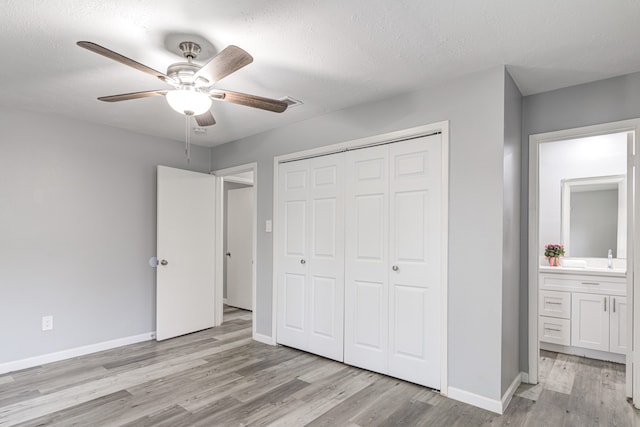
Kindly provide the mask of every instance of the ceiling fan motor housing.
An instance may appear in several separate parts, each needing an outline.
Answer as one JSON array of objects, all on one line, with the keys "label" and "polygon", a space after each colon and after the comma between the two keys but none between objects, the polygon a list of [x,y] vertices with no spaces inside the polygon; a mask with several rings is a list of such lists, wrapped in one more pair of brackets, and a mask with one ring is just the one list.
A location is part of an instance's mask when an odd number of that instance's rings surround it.
[{"label": "ceiling fan motor housing", "polygon": [[200,68],[200,66],[192,63],[182,62],[171,64],[167,69],[167,75],[176,81],[178,81],[183,84],[201,86],[206,86],[209,82],[205,78],[199,77],[195,82],[193,77]]}]

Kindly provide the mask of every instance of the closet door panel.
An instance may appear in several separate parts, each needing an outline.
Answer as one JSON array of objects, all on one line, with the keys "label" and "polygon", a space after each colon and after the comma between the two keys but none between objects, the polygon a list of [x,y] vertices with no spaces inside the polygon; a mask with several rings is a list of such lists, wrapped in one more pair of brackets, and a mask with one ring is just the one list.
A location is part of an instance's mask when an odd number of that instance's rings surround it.
[{"label": "closet door panel", "polygon": [[278,286],[277,342],[286,345],[304,350],[308,349],[308,269],[306,263],[308,256],[308,206],[307,195],[309,187],[309,180],[308,161],[280,164],[279,169],[279,193],[280,201],[278,222],[279,226],[278,253]]},{"label": "closet door panel", "polygon": [[309,273],[309,351],[336,360],[343,361],[344,335],[344,153],[310,159],[310,187],[308,192],[310,211],[309,240],[310,246],[308,263]]},{"label": "closet door panel", "polygon": [[[285,274],[283,279],[284,283],[283,289],[284,305],[284,311],[283,324],[286,329],[294,333],[304,333],[305,325],[305,313],[304,309],[305,301],[305,275]],[[305,344],[301,341],[300,345]]]},{"label": "closet door panel", "polygon": [[389,373],[394,376],[434,388],[440,389],[440,298],[441,276],[441,189],[442,185],[441,168],[441,149],[440,136],[436,135],[397,143],[390,145],[390,259],[389,274],[390,322]]},{"label": "closet door panel", "polygon": [[346,228],[345,257],[346,261],[345,278],[345,362],[350,364],[379,372],[386,373],[388,369],[388,303],[388,176],[388,146],[383,146],[347,152],[346,181]]}]

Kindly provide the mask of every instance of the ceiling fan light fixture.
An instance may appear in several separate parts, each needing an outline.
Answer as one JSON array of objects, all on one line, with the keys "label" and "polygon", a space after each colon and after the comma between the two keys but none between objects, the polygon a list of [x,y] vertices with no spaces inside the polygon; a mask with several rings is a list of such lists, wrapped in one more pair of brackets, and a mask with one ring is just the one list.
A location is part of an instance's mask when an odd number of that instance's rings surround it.
[{"label": "ceiling fan light fixture", "polygon": [[209,96],[201,92],[183,89],[167,91],[166,99],[171,108],[180,113],[186,115],[200,115],[208,111],[212,105],[212,101]]}]

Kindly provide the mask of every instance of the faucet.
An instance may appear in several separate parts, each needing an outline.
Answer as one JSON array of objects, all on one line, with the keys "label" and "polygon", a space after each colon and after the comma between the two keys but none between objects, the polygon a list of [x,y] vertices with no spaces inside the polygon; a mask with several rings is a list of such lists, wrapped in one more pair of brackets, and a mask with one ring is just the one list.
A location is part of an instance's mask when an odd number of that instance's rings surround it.
[{"label": "faucet", "polygon": [[613,269],[613,262],[612,249],[609,249],[608,252],[608,267],[609,269]]}]

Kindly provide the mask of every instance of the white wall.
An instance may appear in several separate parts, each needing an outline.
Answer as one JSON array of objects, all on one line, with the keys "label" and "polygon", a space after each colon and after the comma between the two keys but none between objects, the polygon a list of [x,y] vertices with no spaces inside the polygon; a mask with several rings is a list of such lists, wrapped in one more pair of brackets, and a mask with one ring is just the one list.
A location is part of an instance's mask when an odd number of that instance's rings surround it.
[{"label": "white wall", "polygon": [[[540,185],[539,194],[540,242],[539,255],[544,255],[544,245],[561,243],[561,180],[568,179],[605,176],[626,174],[626,163],[627,141],[626,133],[619,133],[592,137],[545,143],[540,145],[539,160],[540,168],[539,179]],[[599,257],[606,257],[606,252]]]},{"label": "white wall", "polygon": [[501,398],[501,321],[503,230],[503,201],[504,69],[500,67],[464,77],[445,84],[325,115],[217,147],[212,150],[212,166],[214,170],[254,162],[258,163],[258,195],[257,323],[257,333],[271,336],[272,270],[272,235],[264,232],[264,221],[273,217],[273,160],[274,156],[450,119],[449,264],[449,376],[450,386],[493,399]]},{"label": "white wall", "polygon": [[[0,142],[0,363],[6,362],[149,332],[155,330],[155,270],[148,265],[148,259],[155,254],[156,236],[156,165],[160,164],[205,172],[209,171],[209,150],[193,146],[191,166],[186,164],[183,144],[83,122],[12,110],[0,110],[0,127],[2,134]],[[54,315],[54,331],[41,332],[41,317],[45,315]]]}]

